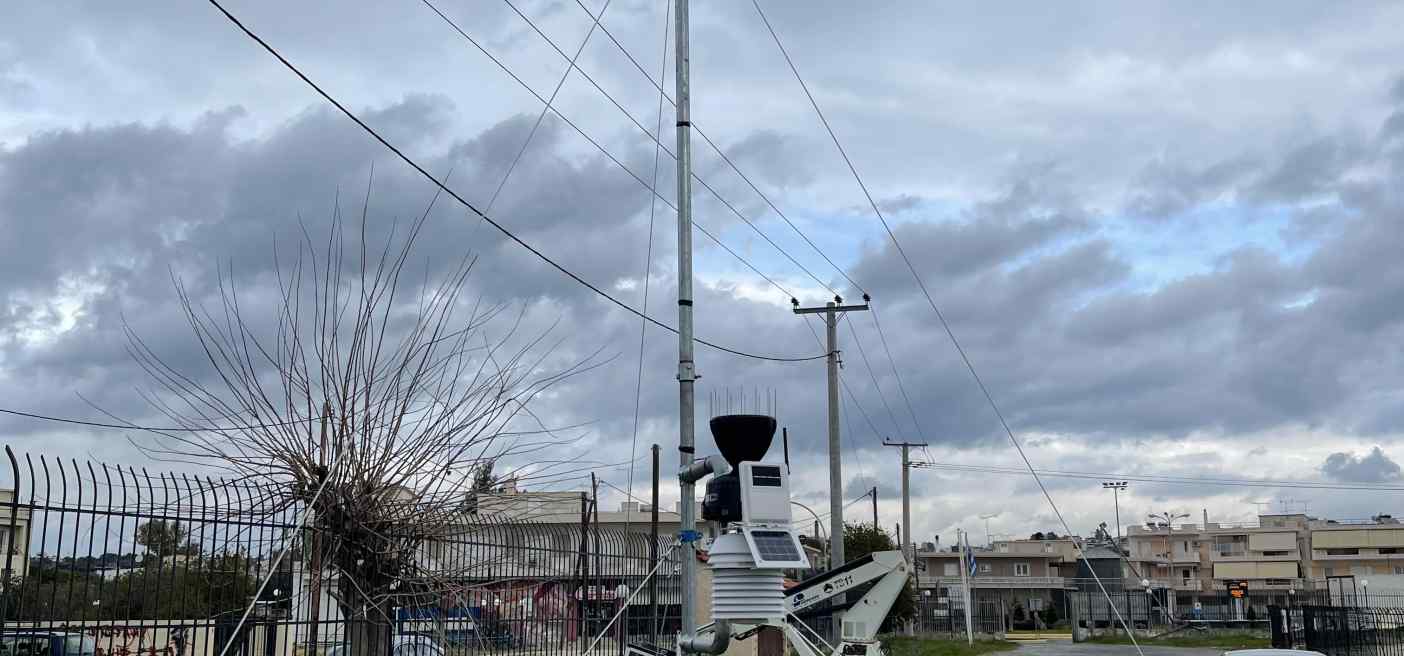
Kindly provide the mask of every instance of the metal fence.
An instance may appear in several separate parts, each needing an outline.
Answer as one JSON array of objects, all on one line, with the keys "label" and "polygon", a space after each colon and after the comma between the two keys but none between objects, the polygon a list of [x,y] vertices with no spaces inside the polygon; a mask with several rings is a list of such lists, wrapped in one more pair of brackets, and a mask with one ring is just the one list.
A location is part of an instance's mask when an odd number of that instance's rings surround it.
[{"label": "metal fence", "polygon": [[[0,493],[0,529],[6,549],[0,588],[0,656],[157,656],[295,656],[300,654],[426,656],[418,647],[429,644],[446,653],[529,651],[545,655],[582,653],[597,637],[602,653],[622,653],[626,642],[646,642],[667,648],[679,626],[678,553],[668,538],[653,539],[646,523],[634,531],[606,530],[584,518],[580,523],[490,523],[467,513],[453,530],[437,534],[418,546],[412,595],[402,588],[395,605],[368,630],[351,619],[363,594],[353,580],[312,565],[316,531],[301,526],[304,509],[274,486],[14,454],[7,448],[14,493]],[[369,651],[350,636],[369,636],[385,643]]]},{"label": "metal fence", "polygon": [[1331,656],[1404,656],[1404,608],[1305,605],[1286,607],[1274,606],[1269,610],[1273,645],[1277,648],[1297,648],[1318,651]]}]

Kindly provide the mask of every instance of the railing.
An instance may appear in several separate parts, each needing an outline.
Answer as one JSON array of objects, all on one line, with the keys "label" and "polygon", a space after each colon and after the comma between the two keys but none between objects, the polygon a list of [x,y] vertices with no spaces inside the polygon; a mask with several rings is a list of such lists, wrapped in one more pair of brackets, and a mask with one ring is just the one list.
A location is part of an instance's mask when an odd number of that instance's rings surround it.
[{"label": "railing", "polygon": [[1404,608],[1369,608],[1349,606],[1301,606],[1281,607],[1275,606],[1269,609],[1272,645],[1277,648],[1301,648],[1318,651],[1329,656],[1360,656],[1391,655],[1404,653]]},{"label": "railing", "polygon": [[[402,642],[430,640],[449,654],[533,653],[539,656],[575,656],[603,633],[599,651],[622,654],[626,642],[668,643],[679,627],[678,557],[669,540],[652,543],[646,523],[633,532],[605,530],[592,523],[489,522],[462,510],[426,535],[417,516],[383,523],[361,534],[302,524],[306,512],[297,491],[267,484],[137,470],[75,461],[11,456],[0,460],[0,477],[19,490],[5,505],[4,567],[11,574],[0,580],[0,633],[59,631],[83,636],[82,653],[94,656],[209,656],[227,651],[235,656],[297,656],[401,653]],[[0,646],[3,654],[51,652],[47,638],[25,637]],[[361,566],[372,558],[382,559],[384,570]],[[315,552],[325,555],[323,567],[311,566]],[[367,545],[387,545],[382,553],[363,548]],[[239,621],[250,606],[254,608],[247,622]]]},{"label": "railing", "polygon": [[1175,588],[1178,590],[1202,590],[1201,580],[1197,578],[1192,578],[1190,579],[1177,579],[1175,582]]}]

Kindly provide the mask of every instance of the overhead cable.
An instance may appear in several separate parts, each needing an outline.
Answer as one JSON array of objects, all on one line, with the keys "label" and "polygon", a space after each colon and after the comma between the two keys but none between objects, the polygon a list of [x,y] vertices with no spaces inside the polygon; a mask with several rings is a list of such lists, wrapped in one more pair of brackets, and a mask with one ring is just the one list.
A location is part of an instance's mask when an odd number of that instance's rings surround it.
[{"label": "overhead cable", "polygon": [[[244,24],[217,0],[208,0],[222,15],[321,96],[401,160],[465,208],[477,215],[502,234],[528,251],[536,257],[572,280],[609,302],[659,327],[677,334],[677,329],[650,317],[606,292],[560,264],[489,216],[451,189],[366,123],[357,115],[323,89],[268,43]],[[743,357],[760,360],[783,362],[810,361],[825,358],[827,354],[798,357],[786,357],[755,354],[723,346],[695,337],[694,341],[720,351]]]}]

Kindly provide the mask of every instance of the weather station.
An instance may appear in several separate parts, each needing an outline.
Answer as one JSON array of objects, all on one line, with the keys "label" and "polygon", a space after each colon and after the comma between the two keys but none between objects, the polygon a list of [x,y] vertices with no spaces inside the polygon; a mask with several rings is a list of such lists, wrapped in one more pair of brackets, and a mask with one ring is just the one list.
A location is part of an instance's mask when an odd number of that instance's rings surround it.
[{"label": "weather station", "polygon": [[[875,636],[908,578],[910,569],[900,550],[880,551],[849,562],[785,588],[785,571],[809,569],[809,562],[792,525],[788,468],[785,464],[762,462],[775,435],[776,421],[771,415],[737,414],[713,417],[709,424],[720,455],[702,459],[681,473],[695,482],[711,473],[702,505],[702,520],[715,523],[718,530],[708,552],[707,563],[712,572],[711,599],[712,621],[697,628],[695,634],[679,636],[677,653],[721,654],[732,640],[746,639],[766,627],[778,627],[799,656],[879,656],[885,652]],[[851,592],[862,595],[832,607],[844,615],[839,643],[831,646],[795,614]]]}]

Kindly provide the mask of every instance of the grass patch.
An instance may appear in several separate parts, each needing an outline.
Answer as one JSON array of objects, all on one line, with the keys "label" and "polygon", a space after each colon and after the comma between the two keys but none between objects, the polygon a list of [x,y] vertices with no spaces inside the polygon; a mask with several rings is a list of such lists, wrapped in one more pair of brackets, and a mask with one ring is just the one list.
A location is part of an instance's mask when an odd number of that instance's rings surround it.
[{"label": "grass patch", "polygon": [[1018,646],[1014,643],[1001,640],[977,640],[973,645],[969,645],[963,640],[926,639],[906,636],[886,636],[880,639],[890,656],[975,656],[1013,650]]},{"label": "grass patch", "polygon": [[[1251,634],[1228,634],[1186,635],[1182,634],[1156,639],[1146,638],[1138,639],[1139,644],[1170,647],[1231,649],[1267,648],[1271,646],[1269,637]],[[1133,643],[1124,635],[1094,637],[1089,642],[1096,644],[1106,644],[1129,645]]]}]

